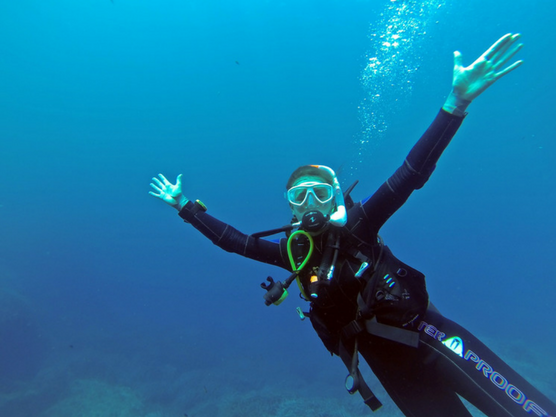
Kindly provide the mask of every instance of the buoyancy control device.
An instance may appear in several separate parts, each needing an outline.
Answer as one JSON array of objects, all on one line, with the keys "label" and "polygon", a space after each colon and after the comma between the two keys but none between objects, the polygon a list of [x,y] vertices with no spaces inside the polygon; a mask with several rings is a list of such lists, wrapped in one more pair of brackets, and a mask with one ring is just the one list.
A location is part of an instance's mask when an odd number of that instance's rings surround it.
[{"label": "buoyancy control device", "polygon": [[[358,391],[365,402],[374,412],[382,405],[365,382],[358,368],[358,335],[364,332],[411,346],[417,347],[419,342],[419,333],[411,329],[425,313],[428,305],[428,297],[423,274],[398,260],[379,238],[380,253],[374,260],[358,251],[347,248],[343,251],[359,262],[360,266],[354,277],[364,281],[363,289],[357,295],[357,314],[352,321],[346,324],[339,335],[328,334],[326,320],[321,317],[316,309],[312,309],[310,313],[304,313],[298,306],[297,311],[302,319],[309,316],[317,333],[329,350],[341,357],[349,372],[345,382],[345,387],[351,395]],[[304,230],[303,221],[280,228],[254,234],[251,236],[258,238],[284,232],[289,233],[287,247],[292,273],[284,282],[276,281],[270,276],[260,286],[267,291],[264,296],[266,305],[279,305],[288,295],[287,289],[296,278],[303,297],[307,301],[313,302],[318,296],[318,291],[311,290],[333,279],[340,246],[340,233],[336,230],[329,232],[317,274],[310,277],[310,284],[304,288],[300,281],[299,276],[308,263],[314,251],[314,242],[309,230]],[[357,181],[343,193],[347,209],[353,207],[353,201],[349,195]]]}]

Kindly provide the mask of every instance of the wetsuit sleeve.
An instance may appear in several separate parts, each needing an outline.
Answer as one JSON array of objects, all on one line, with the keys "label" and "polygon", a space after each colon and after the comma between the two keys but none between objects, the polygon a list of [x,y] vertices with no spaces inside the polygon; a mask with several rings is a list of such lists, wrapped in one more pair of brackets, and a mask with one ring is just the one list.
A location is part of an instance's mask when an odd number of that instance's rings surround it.
[{"label": "wetsuit sleeve", "polygon": [[373,229],[377,232],[391,215],[403,205],[414,190],[421,188],[427,181],[434,170],[437,162],[441,155],[448,145],[463,121],[463,117],[453,115],[441,109],[434,121],[411,150],[403,163],[389,179],[369,198],[362,203],[363,210]]},{"label": "wetsuit sleeve", "polygon": [[229,252],[235,253],[251,259],[285,268],[288,269],[286,262],[288,255],[284,256],[285,246],[283,239],[278,242],[274,242],[246,235],[229,225],[211,216],[205,212],[192,210],[195,205],[190,200],[182,209],[179,213],[179,216],[194,227],[219,247]]}]

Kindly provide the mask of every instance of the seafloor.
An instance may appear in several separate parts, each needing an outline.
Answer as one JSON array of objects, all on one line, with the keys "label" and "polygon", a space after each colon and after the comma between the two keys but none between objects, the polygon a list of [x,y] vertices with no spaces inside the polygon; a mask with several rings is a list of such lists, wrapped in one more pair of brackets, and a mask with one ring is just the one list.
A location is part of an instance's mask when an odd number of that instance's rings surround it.
[{"label": "seafloor", "polygon": [[[0,360],[2,371],[0,378],[0,417],[172,417],[176,416],[199,417],[355,417],[372,415],[357,395],[350,397],[342,388],[342,368],[338,366],[339,359],[329,357],[320,369],[313,369],[266,373],[265,369],[272,359],[262,355],[255,357],[220,357],[216,350],[206,353],[204,360],[192,369],[169,365],[173,361],[154,358],[148,349],[122,353],[100,337],[98,345],[86,348],[78,345],[57,349],[54,344],[44,343],[45,336],[35,322],[33,315],[37,313],[24,297],[4,286],[0,291],[0,334],[4,354]],[[542,345],[528,344],[520,340],[500,341],[484,337],[484,341],[513,367],[525,376],[550,398],[556,398],[556,386],[553,380],[556,369],[554,356],[542,351]],[[369,372],[364,370],[370,385],[385,405],[373,415],[379,417],[402,416]]]}]

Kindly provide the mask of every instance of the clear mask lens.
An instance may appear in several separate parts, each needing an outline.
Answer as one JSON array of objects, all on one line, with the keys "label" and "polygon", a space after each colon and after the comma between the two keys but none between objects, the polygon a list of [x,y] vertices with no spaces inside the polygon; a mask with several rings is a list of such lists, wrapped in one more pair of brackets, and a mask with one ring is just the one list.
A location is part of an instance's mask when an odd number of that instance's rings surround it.
[{"label": "clear mask lens", "polygon": [[299,206],[303,205],[307,200],[310,193],[317,201],[322,204],[329,202],[334,197],[334,191],[332,185],[324,183],[308,183],[295,186],[287,190],[287,197],[289,202],[294,205]]}]

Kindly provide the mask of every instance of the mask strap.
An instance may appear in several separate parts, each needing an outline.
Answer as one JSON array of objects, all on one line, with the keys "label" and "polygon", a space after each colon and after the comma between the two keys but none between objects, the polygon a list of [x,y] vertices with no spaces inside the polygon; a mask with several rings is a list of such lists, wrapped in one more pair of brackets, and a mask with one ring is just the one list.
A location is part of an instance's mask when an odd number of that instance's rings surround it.
[{"label": "mask strap", "polygon": [[347,212],[345,206],[344,198],[340,186],[339,182],[334,171],[330,168],[326,166],[320,165],[316,165],[314,166],[325,171],[332,176],[333,180],[333,186],[335,195],[336,211],[330,215],[330,223],[335,226],[340,227],[344,226],[347,222]]}]

